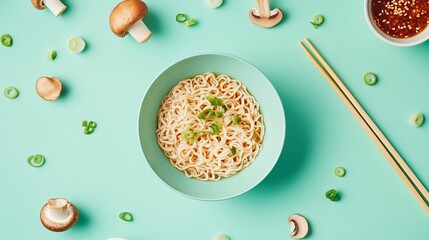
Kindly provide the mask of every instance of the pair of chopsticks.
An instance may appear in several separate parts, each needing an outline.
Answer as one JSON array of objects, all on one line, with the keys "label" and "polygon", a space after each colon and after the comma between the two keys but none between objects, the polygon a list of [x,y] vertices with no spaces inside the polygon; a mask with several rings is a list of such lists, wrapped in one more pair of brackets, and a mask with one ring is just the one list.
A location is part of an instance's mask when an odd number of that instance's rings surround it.
[{"label": "pair of chopsticks", "polygon": [[423,185],[399,154],[384,135],[344,84],[333,70],[314,46],[307,38],[304,39],[305,45],[301,41],[299,44],[309,58],[346,105],[371,138],[406,185],[426,212],[429,214],[429,192]]}]

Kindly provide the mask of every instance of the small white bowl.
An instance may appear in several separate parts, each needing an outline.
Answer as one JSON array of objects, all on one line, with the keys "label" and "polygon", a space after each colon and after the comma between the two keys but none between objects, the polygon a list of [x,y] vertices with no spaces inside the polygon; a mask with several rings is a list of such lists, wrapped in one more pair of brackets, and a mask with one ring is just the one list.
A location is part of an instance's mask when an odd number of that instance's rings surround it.
[{"label": "small white bowl", "polygon": [[372,1],[377,1],[375,0],[364,0],[364,9],[365,17],[370,28],[375,35],[380,39],[392,45],[397,46],[404,47],[417,45],[424,42],[429,39],[429,26],[425,28],[422,32],[412,37],[408,38],[400,39],[402,38],[395,38],[388,35],[381,30],[376,24],[373,15],[372,16],[371,5]]}]

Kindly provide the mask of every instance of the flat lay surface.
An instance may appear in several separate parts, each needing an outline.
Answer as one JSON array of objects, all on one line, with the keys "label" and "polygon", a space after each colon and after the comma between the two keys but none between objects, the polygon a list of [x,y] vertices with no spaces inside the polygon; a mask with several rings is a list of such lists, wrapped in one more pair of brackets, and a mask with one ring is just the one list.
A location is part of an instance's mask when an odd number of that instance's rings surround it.
[{"label": "flat lay surface", "polygon": [[[289,1],[271,0],[269,6],[283,10],[283,21],[269,30],[255,25],[249,19],[249,10],[256,6],[256,1],[239,1],[225,0],[219,8],[211,9],[205,0],[145,1],[149,10],[144,22],[153,33],[148,41],[140,44],[129,35],[119,39],[109,28],[109,15],[119,1],[62,1],[68,8],[57,18],[49,10],[37,11],[29,1],[0,1],[0,35],[9,33],[13,40],[11,47],[0,46],[0,92],[11,85],[20,92],[14,100],[0,96],[0,211],[0,239],[103,239],[121,237],[131,240],[162,239],[211,239],[220,234],[227,234],[232,240],[290,239],[288,217],[294,213],[306,216],[309,226],[308,239],[425,239],[429,237],[428,216],[363,129],[297,44],[308,36],[425,186],[429,186],[429,128],[427,122],[416,128],[409,120],[416,112],[429,116],[428,71],[429,42],[410,47],[398,47],[387,44],[374,35],[365,20],[364,1]],[[201,201],[186,197],[169,188],[152,169],[141,149],[139,131],[139,118],[144,118],[144,112],[140,113],[142,102],[153,81],[166,69],[182,59],[208,53],[228,54],[243,59],[261,71],[277,91],[284,108],[286,134],[280,157],[270,174],[258,185],[242,195],[224,201]],[[61,233],[52,232],[44,228],[39,218],[40,210],[49,198],[66,198],[79,209],[79,220],[73,228]],[[62,81],[62,94],[56,101],[44,101],[36,90],[36,82],[41,76],[56,77]],[[42,167],[31,167],[27,162],[28,156],[42,154],[46,160]],[[197,21],[197,25],[189,26],[175,21],[177,13],[183,13]],[[364,74],[374,72],[379,80],[373,87],[364,83]],[[83,120],[97,123],[92,134],[86,135],[82,124]],[[330,201],[324,194],[334,188],[342,198],[338,201]],[[324,21],[317,29],[310,23],[317,14],[323,15]],[[120,212],[132,212],[133,220],[129,222],[119,219]],[[336,176],[336,167],[344,167],[346,174],[342,177]],[[81,45],[78,36],[85,40],[85,49],[80,53],[75,53]],[[270,103],[270,96],[262,95],[261,102]],[[54,49],[57,56],[51,61],[52,53]],[[250,91],[259,85],[253,82]]]}]

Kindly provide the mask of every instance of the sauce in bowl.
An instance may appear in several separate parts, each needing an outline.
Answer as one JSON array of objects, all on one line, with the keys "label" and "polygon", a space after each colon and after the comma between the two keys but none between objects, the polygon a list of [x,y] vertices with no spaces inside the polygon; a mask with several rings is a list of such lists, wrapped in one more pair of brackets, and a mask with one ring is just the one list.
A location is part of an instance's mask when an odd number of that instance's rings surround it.
[{"label": "sauce in bowl", "polygon": [[404,39],[412,37],[422,32],[429,24],[429,0],[373,0],[371,3],[371,12],[376,24],[380,30],[391,37]]}]

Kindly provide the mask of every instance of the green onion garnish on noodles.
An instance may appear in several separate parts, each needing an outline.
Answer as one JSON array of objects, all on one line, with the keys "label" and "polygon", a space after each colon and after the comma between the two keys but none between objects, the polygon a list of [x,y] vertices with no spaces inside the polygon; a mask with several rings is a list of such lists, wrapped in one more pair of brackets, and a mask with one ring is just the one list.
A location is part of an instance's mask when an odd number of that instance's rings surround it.
[{"label": "green onion garnish on noodles", "polygon": [[233,117],[233,124],[235,125],[239,125],[241,122],[242,121],[240,117],[234,116]]},{"label": "green onion garnish on noodles", "polygon": [[219,126],[216,124],[211,124],[209,127],[211,128],[213,136],[214,135],[220,135]]},{"label": "green onion garnish on noodles", "polygon": [[206,109],[202,111],[198,116],[200,119],[207,120],[213,116],[214,114],[215,116],[215,114],[212,109]]},{"label": "green onion garnish on noodles", "polygon": [[223,113],[219,111],[214,111],[216,117],[222,117],[223,115]]},{"label": "green onion garnish on noodles", "polygon": [[133,215],[131,213],[127,212],[122,212],[119,214],[119,218],[123,220],[124,221],[125,221],[129,222],[133,220]]},{"label": "green onion garnish on noodles", "polygon": [[234,147],[233,146],[230,150],[233,156],[234,155],[236,154],[236,148]]},{"label": "green onion garnish on noodles", "polygon": [[210,102],[210,104],[213,106],[219,106],[223,108],[225,112],[227,111],[227,107],[222,103],[222,100],[210,95],[205,98]]},{"label": "green onion garnish on noodles", "polygon": [[195,135],[193,131],[189,129],[186,130],[181,133],[181,134],[184,139],[189,140],[194,139],[194,137]]}]

